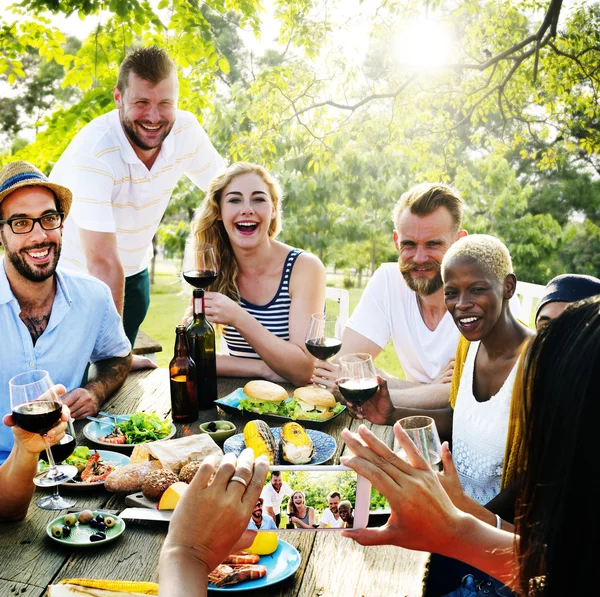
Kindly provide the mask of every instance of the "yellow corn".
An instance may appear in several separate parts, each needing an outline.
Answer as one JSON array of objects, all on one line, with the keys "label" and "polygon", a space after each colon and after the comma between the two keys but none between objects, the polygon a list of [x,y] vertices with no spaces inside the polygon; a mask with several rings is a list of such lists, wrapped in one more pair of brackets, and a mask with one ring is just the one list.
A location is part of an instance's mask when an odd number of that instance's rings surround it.
[{"label": "yellow corn", "polygon": [[247,423],[244,428],[244,439],[247,448],[253,449],[255,458],[258,458],[261,454],[266,454],[271,465],[275,464],[276,446],[273,435],[268,425],[263,420],[254,420]]}]

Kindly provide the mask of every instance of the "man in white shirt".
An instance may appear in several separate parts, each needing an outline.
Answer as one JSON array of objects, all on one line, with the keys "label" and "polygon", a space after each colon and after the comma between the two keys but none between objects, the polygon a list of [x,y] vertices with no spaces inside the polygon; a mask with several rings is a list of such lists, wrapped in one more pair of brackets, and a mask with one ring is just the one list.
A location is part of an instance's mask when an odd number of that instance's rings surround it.
[{"label": "man in white shirt", "polygon": [[327,496],[328,508],[324,509],[321,515],[319,523],[319,528],[342,528],[343,522],[338,509],[339,504],[341,500],[340,492],[334,491]]},{"label": "man in white shirt", "polygon": [[178,95],[178,80],[175,66],[164,50],[153,46],[136,50],[127,56],[121,65],[117,84],[113,91],[116,109],[93,120],[76,135],[54,167],[49,180],[68,187],[73,193],[72,215],[64,230],[64,243],[61,263],[62,267],[89,273],[105,282],[110,287],[118,312],[122,313],[125,331],[132,345],[148,309],[150,300],[148,266],[152,256],[152,241],[177,182],[184,173],[199,189],[205,190],[223,162],[193,114],[177,109]]},{"label": "man in white shirt", "polygon": [[264,505],[267,515],[271,516],[275,523],[277,528],[279,528],[281,517],[280,518],[281,504],[282,500],[286,496],[290,497],[293,493],[291,488],[287,483],[283,481],[280,471],[272,471],[270,481],[263,489],[261,495],[264,500]]},{"label": "man in white shirt", "polygon": [[[375,359],[391,338],[407,380],[390,377],[382,373],[388,383],[392,400],[398,406],[421,408],[433,408],[447,405],[456,349],[460,334],[445,307],[441,274],[441,262],[450,245],[468,233],[462,229],[463,201],[452,188],[440,183],[423,183],[412,188],[401,197],[394,209],[394,243],[399,253],[399,262],[382,264],[371,279],[345,328],[341,349],[337,356],[358,352],[369,353]],[[334,390],[339,366],[333,363],[318,361],[315,368],[314,381]]]}]

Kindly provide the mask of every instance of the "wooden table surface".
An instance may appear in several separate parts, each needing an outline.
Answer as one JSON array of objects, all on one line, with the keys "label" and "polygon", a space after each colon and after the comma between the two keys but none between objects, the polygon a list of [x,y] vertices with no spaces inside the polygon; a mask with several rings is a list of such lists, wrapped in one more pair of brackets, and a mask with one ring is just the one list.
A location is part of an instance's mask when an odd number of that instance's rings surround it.
[{"label": "wooden table surface", "polygon": [[[121,538],[105,545],[74,549],[64,548],[45,535],[46,525],[62,512],[41,510],[32,502],[26,520],[14,523],[3,523],[0,527],[0,597],[28,596],[43,596],[46,586],[66,578],[84,578],[157,581],[157,566],[160,550],[167,531],[166,523],[127,521],[127,530]],[[246,592],[247,597],[262,595],[285,597],[353,597],[368,596],[421,597],[428,554],[391,547],[362,547],[336,532],[308,532],[282,531],[279,537],[298,548],[303,562],[298,571],[287,580],[260,590]],[[132,373],[119,393],[104,405],[104,410],[116,413],[129,413],[139,411],[154,411],[163,416],[170,414],[169,382],[166,368]],[[60,487],[61,494],[77,498],[77,508],[122,510],[125,506],[124,496],[110,493],[103,489],[70,490]],[[344,427],[356,428],[357,424],[346,412],[332,421],[317,427],[333,436],[337,443],[337,450],[330,464],[338,464],[345,447],[340,435]],[[177,437],[196,432],[199,423],[219,418],[216,409],[201,411],[199,421],[190,425],[178,425]],[[219,379],[219,397],[225,396],[248,381],[236,378]],[[372,425],[373,431],[391,446],[392,442],[391,428]],[[219,413],[221,417],[231,419],[241,432],[248,417]],[[82,432],[85,420],[75,423],[79,443],[89,445]],[[34,499],[45,493],[38,489]]]}]

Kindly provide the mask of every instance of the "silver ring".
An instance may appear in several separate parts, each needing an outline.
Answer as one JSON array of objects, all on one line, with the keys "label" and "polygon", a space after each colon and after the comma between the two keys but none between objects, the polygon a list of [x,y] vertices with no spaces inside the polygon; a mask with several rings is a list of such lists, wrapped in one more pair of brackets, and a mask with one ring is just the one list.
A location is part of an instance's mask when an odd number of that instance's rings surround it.
[{"label": "silver ring", "polygon": [[237,481],[244,485],[244,487],[247,487],[247,482],[242,477],[238,476],[232,476],[229,482]]}]

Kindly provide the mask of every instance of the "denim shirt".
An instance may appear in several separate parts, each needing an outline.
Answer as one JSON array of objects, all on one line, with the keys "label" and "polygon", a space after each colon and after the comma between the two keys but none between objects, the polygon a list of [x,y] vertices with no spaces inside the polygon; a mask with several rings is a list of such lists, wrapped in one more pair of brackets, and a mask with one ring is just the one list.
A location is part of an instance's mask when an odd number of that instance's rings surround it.
[{"label": "denim shirt", "polygon": [[[110,290],[104,283],[93,277],[56,269],[57,288],[48,325],[34,345],[28,329],[19,316],[21,308],[12,291],[5,272],[4,259],[0,259],[0,416],[11,413],[11,407],[8,381],[14,376],[29,370],[40,369],[47,370],[53,382],[62,384],[70,391],[80,386],[88,363],[129,354],[131,346],[124,332],[121,319],[116,310]],[[6,460],[14,442],[12,430],[0,423],[0,463]]]}]

